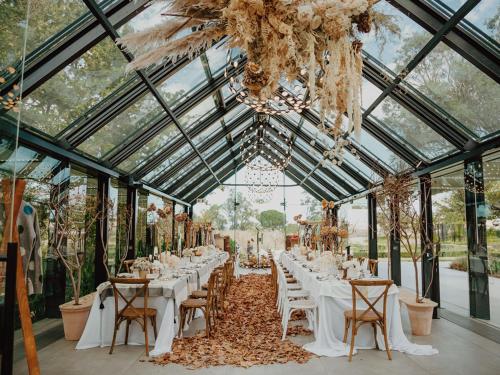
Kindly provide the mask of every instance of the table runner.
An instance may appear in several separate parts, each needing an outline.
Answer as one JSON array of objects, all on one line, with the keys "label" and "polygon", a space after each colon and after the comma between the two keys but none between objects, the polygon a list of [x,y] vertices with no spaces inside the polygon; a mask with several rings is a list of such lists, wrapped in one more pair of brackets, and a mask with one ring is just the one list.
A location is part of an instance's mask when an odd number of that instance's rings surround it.
[{"label": "table runner", "polygon": [[[315,341],[304,345],[305,349],[319,355],[335,357],[340,356],[348,356],[350,347],[342,342],[344,331],[344,311],[352,308],[352,301],[351,286],[347,281],[339,280],[320,281],[316,278],[320,273],[312,272],[297,260],[293,259],[291,254],[283,253],[278,257],[282,263],[302,285],[303,289],[308,290],[312,298],[318,305],[319,324],[316,334]],[[390,288],[387,303],[387,316],[388,338],[390,349],[414,355],[429,355],[438,354],[437,350],[428,345],[420,345],[412,343],[408,340],[403,330],[399,301],[399,289],[394,285]],[[356,339],[355,349],[371,349],[376,347],[372,328],[369,324],[360,327]],[[379,348],[385,350],[384,341],[379,329],[377,331],[377,340]],[[370,287],[368,298],[371,299],[382,291],[375,287]],[[365,308],[366,304],[358,299],[359,310]],[[348,344],[349,343],[351,330],[349,330]]]}]

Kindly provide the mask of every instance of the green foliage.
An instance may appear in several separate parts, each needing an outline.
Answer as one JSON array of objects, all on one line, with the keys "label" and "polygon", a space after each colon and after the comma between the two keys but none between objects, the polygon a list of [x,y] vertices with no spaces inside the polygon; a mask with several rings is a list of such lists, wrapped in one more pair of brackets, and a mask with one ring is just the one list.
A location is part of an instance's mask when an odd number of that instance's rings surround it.
[{"label": "green foliage", "polygon": [[286,226],[286,233],[289,234],[298,234],[299,230],[299,225],[294,223],[288,223]]},{"label": "green foliage", "polygon": [[228,222],[228,218],[224,214],[223,210],[223,206],[219,204],[212,204],[206,209],[201,212],[202,213],[194,217],[195,221],[211,222],[213,226],[217,229],[221,230],[225,229]]},{"label": "green foliage", "polygon": [[259,216],[259,221],[264,229],[282,229],[284,225],[285,221],[285,213],[275,210],[267,210],[261,212]]},{"label": "green foliage", "polygon": [[236,205],[235,207],[234,190],[230,189],[228,192],[228,196],[226,200],[222,205],[222,210],[226,217],[229,224],[229,229],[234,229],[247,230],[253,228],[255,225],[255,219],[257,215],[257,210],[253,208],[252,202],[240,192],[237,192],[236,197]]}]

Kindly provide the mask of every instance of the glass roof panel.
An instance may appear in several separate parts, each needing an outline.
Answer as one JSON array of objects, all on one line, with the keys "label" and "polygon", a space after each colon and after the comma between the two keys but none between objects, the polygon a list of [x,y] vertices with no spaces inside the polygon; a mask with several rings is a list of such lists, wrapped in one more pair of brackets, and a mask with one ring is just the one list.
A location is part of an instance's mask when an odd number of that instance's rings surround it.
[{"label": "glass roof panel", "polygon": [[150,124],[156,119],[163,115],[163,110],[152,94],[148,94],[129,107],[114,118],[107,124],[91,136],[83,143],[76,148],[88,154],[97,158],[102,158],[114,148],[122,143],[132,134],[138,130]]},{"label": "glass roof panel", "polygon": [[332,164],[331,160],[326,162],[325,163],[325,167],[322,167],[330,171],[334,174],[340,179],[351,186],[354,190],[358,191],[363,189],[364,187],[343,170],[342,168],[336,165]]},{"label": "glass roof panel", "polygon": [[226,144],[227,140],[224,138],[219,139],[216,143],[209,147],[206,151],[202,152],[202,156],[205,158],[207,158],[215,152],[221,147]]},{"label": "glass roof panel", "polygon": [[481,139],[499,131],[498,118],[500,118],[500,86],[494,81],[443,43],[440,43],[409,75],[406,80],[433,101],[439,105],[469,129]]},{"label": "glass roof panel", "polygon": [[206,50],[206,54],[212,76],[216,76],[222,73],[226,65],[227,49],[227,43],[225,40],[218,43],[207,51]]},{"label": "glass roof panel", "polygon": [[[422,159],[433,160],[456,150],[456,148],[409,111],[391,98],[387,97],[376,107],[372,113],[376,116],[375,122],[379,124],[386,132],[398,142],[403,144],[414,153],[419,155]],[[369,116],[373,120],[374,116]]]},{"label": "glass roof panel", "polygon": [[[393,21],[400,29],[400,35],[390,34],[383,30],[377,39],[376,34],[376,30],[373,26],[372,31],[368,34],[363,34],[362,40],[363,42],[363,50],[383,63],[394,72],[400,72],[419,51],[432,37],[432,35],[396,8],[385,1],[380,1],[374,7],[374,9],[392,17]],[[412,40],[412,49],[403,49],[405,42],[410,39]]]},{"label": "glass roof panel", "polygon": [[118,32],[122,37],[130,33],[140,32],[167,22],[175,17],[166,16],[162,15],[162,11],[166,8],[166,4],[159,2],[154,2],[144,10],[138,14],[131,20],[127,23],[119,28]]},{"label": "glass roof panel", "polygon": [[167,158],[157,167],[152,171],[145,176],[144,179],[146,181],[152,181],[167,171],[169,167],[173,166],[173,161],[178,159],[178,158],[186,153],[191,149],[190,145],[186,143]]},{"label": "glass roof panel", "polygon": [[120,51],[114,44],[110,38],[107,38],[79,57],[38,88],[25,99],[23,111],[23,120],[27,125],[35,128],[49,135],[55,136],[63,130],[73,121],[94,105],[98,103],[110,92],[117,88],[129,78],[125,73],[125,66],[127,62]]},{"label": "glass roof panel", "polygon": [[367,108],[379,97],[382,92],[382,90],[381,90],[369,81],[367,79],[363,78],[362,83],[362,108]]},{"label": "glass roof panel", "polygon": [[453,10],[457,10],[468,0],[438,0]]},{"label": "glass roof panel", "polygon": [[187,130],[191,129],[205,118],[210,114],[216,111],[217,108],[213,97],[209,96],[203,101],[198,103],[185,114],[179,118],[179,121],[184,130],[189,131]]},{"label": "glass roof panel", "polygon": [[313,177],[318,176],[324,180],[331,186],[341,193],[346,196],[350,195],[350,193],[335,181],[330,178],[322,171],[318,167],[312,175]]},{"label": "glass roof panel", "polygon": [[466,15],[465,19],[471,23],[492,39],[498,43],[500,43],[500,25],[499,21],[500,11],[500,6],[498,0],[482,0]]},{"label": "glass roof panel", "polygon": [[243,130],[250,126],[251,122],[252,124],[252,118],[248,119],[239,125],[233,130],[231,131],[231,135],[233,139],[235,138],[243,132]]},{"label": "glass roof panel", "polygon": [[210,136],[210,135],[215,134],[221,129],[222,129],[222,125],[220,121],[217,121],[212,124],[206,129],[192,139],[193,143],[197,146],[198,146]]},{"label": "glass roof panel", "polygon": [[240,114],[249,109],[248,108],[247,106],[243,104],[240,104],[237,106],[228,113],[223,117],[224,122],[227,124],[229,123],[237,117],[239,117]]},{"label": "glass roof panel", "polygon": [[191,172],[200,165],[201,165],[201,162],[199,158],[195,158],[195,159],[188,163],[183,169],[178,172],[171,178],[162,185],[161,184],[161,189],[165,189],[169,188],[175,184],[182,178],[186,175]]},{"label": "glass roof panel", "polygon": [[158,85],[158,89],[169,106],[175,107],[189,98],[192,93],[204,83],[207,81],[203,66],[199,57],[198,57],[173,75]]},{"label": "glass roof panel", "polygon": [[[174,191],[174,195],[178,194],[185,189],[190,186],[200,178],[203,174],[207,173],[207,168],[203,165],[201,165],[198,172],[193,176],[185,183],[184,184],[177,187]],[[195,187],[197,187],[201,186],[201,184],[199,184]]]},{"label": "glass roof panel", "polygon": [[[29,27],[26,48],[27,53],[32,52],[40,46],[48,39],[60,31],[86,12],[89,12],[87,8],[81,0],[68,0],[64,1],[44,0],[38,0],[35,12],[32,5],[28,27]],[[26,27],[27,1],[4,0],[0,2],[0,39],[2,42],[2,47],[0,50],[0,70],[8,66],[12,66],[16,67],[21,60],[24,43],[24,35]]]},{"label": "glass roof panel", "polygon": [[172,141],[172,140],[177,138],[180,134],[175,124],[170,124],[158,134],[153,137],[150,141],[140,147],[141,148],[117,166],[125,172],[130,172],[140,166],[146,164],[147,160],[148,160],[155,155],[162,152]]},{"label": "glass roof panel", "polygon": [[[383,178],[355,156],[346,150],[343,157],[344,157],[343,162],[345,163],[353,169],[359,172],[360,176],[361,175],[371,182],[375,182],[379,181]],[[340,167],[336,166],[334,167],[337,169]]]},{"label": "glass roof panel", "polygon": [[359,141],[353,136],[348,137],[356,147],[362,149],[366,154],[370,155],[373,159],[378,160],[390,170],[394,172],[400,172],[409,168],[410,166],[374,137],[369,134],[366,130],[362,128]]}]

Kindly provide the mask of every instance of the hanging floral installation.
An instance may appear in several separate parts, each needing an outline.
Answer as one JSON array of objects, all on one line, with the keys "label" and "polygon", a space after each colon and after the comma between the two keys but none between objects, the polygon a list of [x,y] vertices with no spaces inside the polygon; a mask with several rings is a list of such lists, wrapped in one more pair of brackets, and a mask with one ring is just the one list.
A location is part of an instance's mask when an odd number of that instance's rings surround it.
[{"label": "hanging floral installation", "polygon": [[[358,136],[361,128],[361,99],[362,63],[360,34],[368,33],[373,25],[377,32],[382,28],[392,31],[393,25],[391,17],[376,12],[372,7],[378,0],[167,0],[163,0],[167,8],[163,15],[173,17],[163,24],[141,32],[127,35],[117,41],[137,57],[129,65],[129,69],[142,69],[154,64],[173,62],[184,56],[194,58],[224,36],[228,38],[227,48],[234,48],[246,54],[246,63],[241,84],[245,87],[247,97],[260,103],[270,101],[288,103],[279,81],[286,80],[289,87],[299,82],[307,88],[308,100],[301,98],[299,106],[295,99],[289,109],[299,112],[306,106],[318,103],[321,122],[321,130],[339,141],[343,141],[347,135],[354,131]],[[264,110],[265,106],[252,106],[256,111],[269,112]],[[331,126],[325,126],[325,118],[332,120]]]}]

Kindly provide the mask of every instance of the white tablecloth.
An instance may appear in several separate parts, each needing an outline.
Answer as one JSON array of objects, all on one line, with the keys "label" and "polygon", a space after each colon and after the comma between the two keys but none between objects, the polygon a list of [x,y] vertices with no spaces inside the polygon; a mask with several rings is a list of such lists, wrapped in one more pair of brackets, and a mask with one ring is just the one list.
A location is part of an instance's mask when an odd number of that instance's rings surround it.
[{"label": "white tablecloth", "polygon": [[[318,305],[319,322],[315,341],[304,345],[305,349],[319,355],[335,357],[348,355],[351,329],[349,330],[348,345],[342,343],[344,332],[344,311],[352,308],[352,289],[347,280],[337,280],[319,281],[317,277],[319,273],[311,272],[306,262],[293,259],[291,253],[282,253],[280,259],[284,267],[288,269],[301,284],[304,289],[310,292],[311,297]],[[404,334],[399,303],[399,290],[394,284],[389,291],[387,303],[387,317],[388,339],[391,349],[414,355],[427,355],[438,354],[437,350],[428,345],[420,345],[411,343]],[[372,326],[368,324],[360,328],[356,337],[355,344],[355,349],[371,349],[376,347]],[[373,299],[380,295],[382,288],[370,287],[368,297]],[[378,348],[385,349],[383,337],[378,328],[377,335]],[[357,300],[357,308],[362,309],[368,306],[361,300]],[[380,309],[380,301],[376,306]]]},{"label": "white tablecloth", "polygon": [[[189,262],[183,262],[186,268],[192,267],[191,273],[176,279],[166,281],[152,280],[149,285],[148,307],[157,309],[157,339],[155,343],[153,326],[148,321],[148,341],[150,345],[154,345],[154,349],[150,351],[150,356],[157,356],[171,351],[171,346],[177,331],[177,323],[175,318],[178,313],[178,308],[181,302],[187,299],[192,290],[199,289],[202,284],[207,282],[211,271],[216,267],[224,263],[228,257],[228,253],[224,252],[214,256],[206,263],[198,266]],[[114,296],[105,297],[109,292],[105,289],[110,288],[109,281],[99,286],[82,336],[77,344],[76,349],[110,346],[112,341],[115,315],[114,306]],[[133,322],[130,326],[128,344],[133,345],[145,345],[144,334],[139,324]],[[124,344],[125,338],[126,324],[122,324],[117,334],[116,345]],[[133,305],[142,306],[143,298],[137,298]],[[125,304],[122,299],[119,304],[119,308],[123,308]],[[125,288],[134,288],[134,286],[127,286],[123,284],[119,286]]]}]

